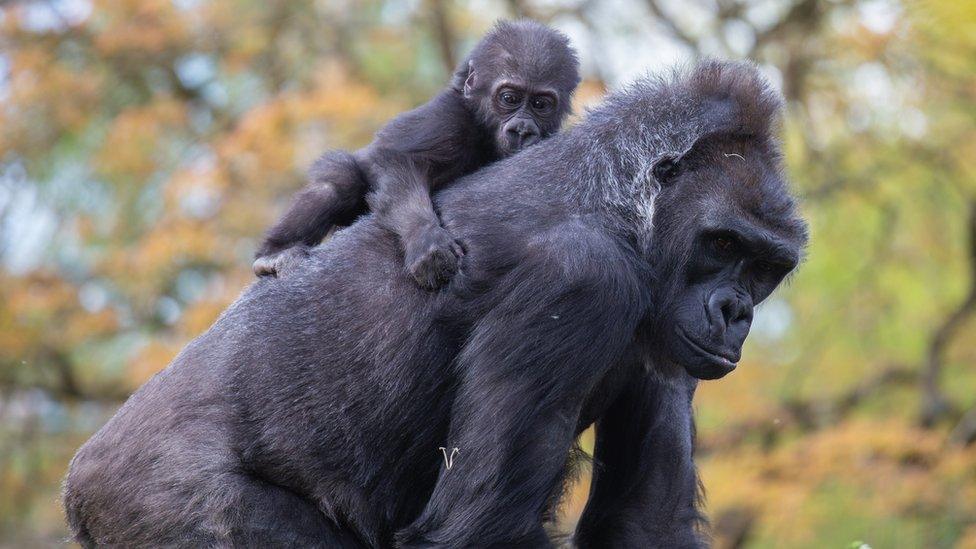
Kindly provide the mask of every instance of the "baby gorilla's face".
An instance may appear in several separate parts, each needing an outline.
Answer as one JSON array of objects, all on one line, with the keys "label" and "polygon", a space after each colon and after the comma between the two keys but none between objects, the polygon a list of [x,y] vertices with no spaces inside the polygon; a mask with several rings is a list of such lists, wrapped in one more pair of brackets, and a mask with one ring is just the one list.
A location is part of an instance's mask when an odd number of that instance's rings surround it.
[{"label": "baby gorilla's face", "polygon": [[492,115],[497,119],[496,142],[497,147],[502,156],[508,156],[536,143],[555,132],[560,124],[559,95],[552,89],[533,89],[514,81],[504,80],[496,83],[490,98]]},{"label": "baby gorilla's face", "polygon": [[564,35],[546,26],[529,21],[499,23],[476,45],[467,63],[454,76],[464,78],[463,93],[469,108],[476,112],[483,129],[492,133],[498,155],[505,158],[557,132],[569,109],[569,99],[580,81],[578,60],[575,52]]},{"label": "baby gorilla's face", "polygon": [[467,66],[463,92],[470,108],[477,113],[483,127],[492,132],[498,156],[507,157],[556,133],[570,110],[570,97],[580,81],[576,56],[564,38],[547,29],[530,25],[525,27],[517,27],[488,36],[477,48]]}]

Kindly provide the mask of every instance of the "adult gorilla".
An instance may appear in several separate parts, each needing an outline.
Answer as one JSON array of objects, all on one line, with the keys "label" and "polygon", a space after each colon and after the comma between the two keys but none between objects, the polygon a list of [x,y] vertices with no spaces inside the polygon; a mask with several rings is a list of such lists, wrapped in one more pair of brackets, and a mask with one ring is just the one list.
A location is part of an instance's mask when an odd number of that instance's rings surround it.
[{"label": "adult gorilla", "polygon": [[[780,100],[751,66],[709,62],[666,80],[645,80],[614,96],[570,131],[468,177],[436,196],[444,226],[468,247],[462,270],[445,291],[435,294],[418,289],[404,271],[396,239],[368,217],[338,234],[288,277],[258,281],[166,369],[143,386],[75,456],[64,487],[68,520],[78,540],[87,544],[152,545],[446,546],[546,546],[545,523],[561,492],[571,448],[580,431],[597,421],[596,473],[591,497],[576,534],[581,546],[653,546],[699,545],[690,402],[696,378],[719,378],[735,367],[754,307],[796,266],[806,235],[780,173],[778,145],[771,134]],[[439,447],[460,449],[448,469]]]}]

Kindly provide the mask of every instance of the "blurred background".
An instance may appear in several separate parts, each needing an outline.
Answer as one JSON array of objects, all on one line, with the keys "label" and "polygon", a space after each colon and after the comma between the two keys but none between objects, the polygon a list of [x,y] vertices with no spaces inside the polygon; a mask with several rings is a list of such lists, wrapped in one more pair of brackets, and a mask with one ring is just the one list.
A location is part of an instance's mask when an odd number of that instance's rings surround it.
[{"label": "blurred background", "polygon": [[[634,76],[706,55],[755,59],[789,99],[785,136],[788,167],[813,232],[809,257],[793,280],[760,309],[741,366],[728,378],[703,384],[696,401],[699,424],[699,460],[717,547],[976,547],[976,266],[976,1],[811,0],[476,0],[351,1],[53,0],[0,3],[0,547],[57,545],[66,533],[58,500],[59,483],[74,450],[140,385],[206,328],[252,279],[249,264],[259,236],[298,188],[311,161],[328,148],[360,148],[390,116],[422,102],[445,83],[452,68],[496,18],[527,15],[567,32],[581,55],[585,79],[575,99],[577,114]],[[570,531],[589,488],[586,473],[565,500],[562,527]]]}]

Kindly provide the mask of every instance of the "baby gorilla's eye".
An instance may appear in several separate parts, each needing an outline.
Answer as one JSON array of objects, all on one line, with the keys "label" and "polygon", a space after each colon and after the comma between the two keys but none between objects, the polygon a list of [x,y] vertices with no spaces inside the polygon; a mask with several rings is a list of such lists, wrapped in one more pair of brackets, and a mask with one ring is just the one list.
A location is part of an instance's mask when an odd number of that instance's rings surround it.
[{"label": "baby gorilla's eye", "polygon": [[501,93],[500,98],[501,102],[507,106],[517,106],[521,101],[521,97],[517,93],[509,91]]},{"label": "baby gorilla's eye", "polygon": [[531,105],[534,110],[541,112],[546,112],[550,110],[552,106],[552,102],[549,98],[545,97],[536,97],[531,100]]}]

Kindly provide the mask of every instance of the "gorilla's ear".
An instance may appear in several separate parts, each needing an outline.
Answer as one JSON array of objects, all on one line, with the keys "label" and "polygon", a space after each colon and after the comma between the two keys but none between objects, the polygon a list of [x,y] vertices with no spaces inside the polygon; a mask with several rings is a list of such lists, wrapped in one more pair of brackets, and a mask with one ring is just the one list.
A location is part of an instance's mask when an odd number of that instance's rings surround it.
[{"label": "gorilla's ear", "polygon": [[779,146],[776,138],[783,109],[783,99],[754,64],[743,61],[719,61],[708,59],[690,67],[677,70],[671,80],[664,79],[650,84],[655,91],[647,95],[649,101],[644,108],[652,112],[660,105],[667,105],[671,108],[656,111],[662,113],[652,124],[661,130],[658,152],[653,159],[656,169],[653,174],[655,180],[664,185],[680,172],[689,152],[697,145],[717,136],[750,140],[767,149],[772,156],[779,157]]},{"label": "gorilla's ear", "polygon": [[763,139],[774,134],[782,112],[783,102],[781,95],[773,89],[769,82],[754,64],[746,62],[721,62],[713,60],[707,60],[700,63],[691,74],[688,83],[702,108],[702,137],[717,134],[726,134],[749,138]]},{"label": "gorilla's ear", "polygon": [[471,96],[475,82],[475,72],[473,59],[469,58],[462,62],[455,71],[451,80],[450,87],[455,91],[462,94],[467,98]]},{"label": "gorilla's ear", "polygon": [[476,73],[473,62],[469,60],[468,63],[468,73],[463,85],[463,96],[470,99],[474,93],[474,88],[476,85]]}]

